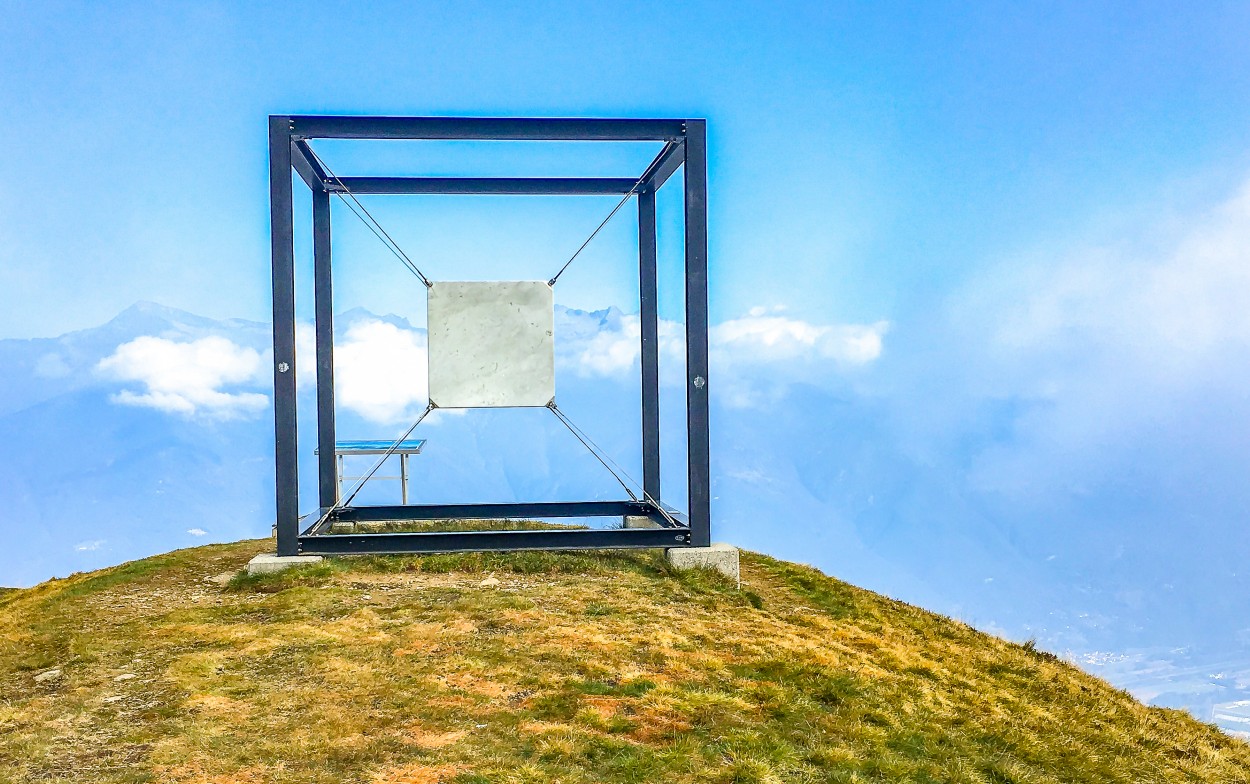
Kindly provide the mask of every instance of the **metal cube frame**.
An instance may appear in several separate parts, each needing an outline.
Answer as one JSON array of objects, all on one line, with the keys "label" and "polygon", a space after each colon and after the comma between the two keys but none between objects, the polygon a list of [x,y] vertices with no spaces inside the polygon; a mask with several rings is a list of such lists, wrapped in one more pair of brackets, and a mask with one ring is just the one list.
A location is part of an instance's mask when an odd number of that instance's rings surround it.
[{"label": "metal cube frame", "polygon": [[[706,124],[704,119],[573,119],[275,115],[269,117],[277,555],[708,546],[710,542],[710,447],[709,443]],[[640,302],[643,500],[517,503],[338,506],[336,478],[330,196],[345,189],[360,194],[635,195],[638,209]],[[307,144],[312,139],[558,141],[659,141],[665,145],[639,178],[334,177],[325,172]],[[656,191],[684,164],[685,258],[684,276],[688,513],[684,515],[663,504],[661,494],[656,219]],[[312,191],[319,501],[323,515],[333,513],[302,532],[299,528],[293,201],[292,168]],[[644,517],[658,528],[581,529],[327,534],[332,521],[379,521],[600,517]]]}]

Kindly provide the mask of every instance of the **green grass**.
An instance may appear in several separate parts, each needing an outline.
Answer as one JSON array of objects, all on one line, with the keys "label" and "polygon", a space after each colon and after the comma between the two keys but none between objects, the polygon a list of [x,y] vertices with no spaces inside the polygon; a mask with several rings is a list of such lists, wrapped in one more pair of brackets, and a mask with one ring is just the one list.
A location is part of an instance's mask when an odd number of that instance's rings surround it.
[{"label": "green grass", "polygon": [[[743,553],[743,589],[709,571],[674,572],[657,552],[528,553],[346,558],[254,578],[238,571],[250,556],[272,546],[260,541],[191,549],[0,595],[0,781],[505,783],[538,782],[964,782],[979,784],[1074,782],[1250,782],[1250,748],[1181,712],[1150,708],[1029,643],[1019,645],[982,634],[960,623],[851,587],[808,568]],[[33,677],[54,667],[63,676],[41,684]]]}]

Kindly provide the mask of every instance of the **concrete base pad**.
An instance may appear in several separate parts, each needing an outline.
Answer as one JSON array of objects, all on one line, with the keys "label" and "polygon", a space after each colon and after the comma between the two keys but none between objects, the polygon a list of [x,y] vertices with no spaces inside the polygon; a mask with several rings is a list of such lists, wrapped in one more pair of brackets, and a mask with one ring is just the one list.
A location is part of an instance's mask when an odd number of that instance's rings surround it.
[{"label": "concrete base pad", "polygon": [[314,555],[280,556],[272,554],[262,554],[254,557],[247,565],[247,573],[251,575],[280,572],[288,568],[319,563],[323,560],[322,556]]},{"label": "concrete base pad", "polygon": [[626,529],[657,529],[661,527],[660,525],[650,518],[645,516],[630,516],[628,515],[623,517],[623,527]]},{"label": "concrete base pad", "polygon": [[723,543],[714,543],[709,547],[671,548],[666,550],[666,557],[671,565],[679,569],[702,568],[714,569],[740,584],[739,551],[736,547]]}]

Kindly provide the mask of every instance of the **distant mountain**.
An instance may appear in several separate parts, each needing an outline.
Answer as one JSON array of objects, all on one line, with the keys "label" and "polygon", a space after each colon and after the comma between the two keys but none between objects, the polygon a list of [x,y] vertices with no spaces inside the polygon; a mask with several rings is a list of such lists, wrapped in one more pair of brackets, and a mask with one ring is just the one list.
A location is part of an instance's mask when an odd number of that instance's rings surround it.
[{"label": "distant mountain", "polygon": [[94,371],[99,362],[122,344],[139,336],[150,335],[176,340],[192,340],[212,335],[226,336],[241,345],[262,349],[269,341],[269,325],[237,319],[218,321],[148,302],[139,302],[102,326],[73,332],[54,338],[0,340],[0,366],[5,370],[0,376],[0,415],[12,413],[68,392],[108,386]]}]

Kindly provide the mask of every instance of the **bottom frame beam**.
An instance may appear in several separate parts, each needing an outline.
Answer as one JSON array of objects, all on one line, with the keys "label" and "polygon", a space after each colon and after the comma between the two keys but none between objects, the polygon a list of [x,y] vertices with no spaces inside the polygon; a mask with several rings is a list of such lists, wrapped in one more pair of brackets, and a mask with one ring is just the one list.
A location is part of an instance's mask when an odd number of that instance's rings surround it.
[{"label": "bottom frame beam", "polygon": [[665,548],[690,546],[690,528],[671,528],[641,529],[577,529],[457,532],[438,532],[320,535],[300,536],[300,554],[338,555],[357,554],[406,554],[477,551],[604,549],[625,548]]},{"label": "bottom frame beam", "polygon": [[651,504],[641,501],[580,501],[568,502],[491,503],[483,504],[444,504],[356,506],[343,507],[335,511],[334,519],[349,522],[460,519],[507,519],[618,516],[650,516],[657,511]]}]

